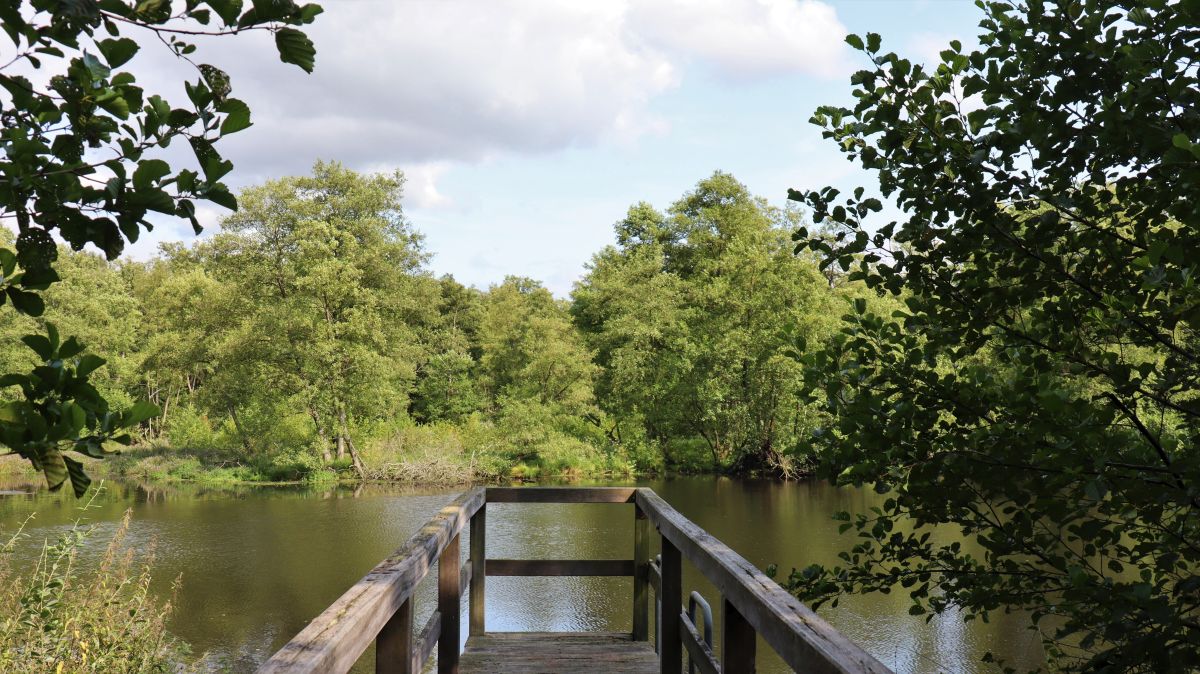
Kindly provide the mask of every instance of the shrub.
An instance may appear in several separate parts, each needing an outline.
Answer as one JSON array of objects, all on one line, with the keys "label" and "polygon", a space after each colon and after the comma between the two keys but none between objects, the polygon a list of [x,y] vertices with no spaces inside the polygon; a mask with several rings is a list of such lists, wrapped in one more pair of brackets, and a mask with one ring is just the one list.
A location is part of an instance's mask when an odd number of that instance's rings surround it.
[{"label": "shrub", "polygon": [[179,405],[170,409],[168,414],[164,420],[164,433],[170,445],[176,448],[194,448],[207,449],[221,446],[217,431],[213,427],[207,416],[187,405]]},{"label": "shrub", "polygon": [[[131,516],[128,510],[93,573],[85,573],[79,566],[78,552],[97,528],[76,524],[52,544],[47,541],[27,574],[18,574],[10,567],[10,554],[0,554],[0,671],[15,673],[108,672],[174,672],[185,650],[182,643],[167,633],[166,623],[172,609],[169,602],[159,602],[149,593],[153,552],[138,555],[125,540]],[[2,552],[10,553],[17,536],[13,537]]]},{"label": "shrub", "polygon": [[292,481],[304,479],[316,472],[320,472],[323,468],[321,460],[315,450],[302,445],[291,447],[259,461],[257,467],[262,476],[271,481]]},{"label": "shrub", "polygon": [[364,454],[368,479],[413,483],[436,484],[461,484],[480,479],[482,475],[474,452],[469,452],[465,446],[463,434],[453,425],[437,423],[424,426],[412,426],[397,428],[387,439],[369,444]]}]

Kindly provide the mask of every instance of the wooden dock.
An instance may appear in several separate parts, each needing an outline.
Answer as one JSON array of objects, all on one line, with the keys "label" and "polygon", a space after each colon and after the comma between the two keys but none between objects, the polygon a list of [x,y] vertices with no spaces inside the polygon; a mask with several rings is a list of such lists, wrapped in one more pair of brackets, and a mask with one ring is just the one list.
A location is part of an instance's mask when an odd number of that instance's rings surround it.
[{"label": "wooden dock", "polygon": [[[681,674],[685,661],[690,672],[736,674],[754,672],[758,636],[795,671],[814,674],[891,674],[886,667],[826,623],[757,568],[675,510],[649,488],[474,487],[460,495],[262,665],[260,674],[345,673],[374,642],[377,674],[416,674],[424,671],[436,652],[438,674],[512,673]],[[632,633],[487,633],[484,615],[487,576],[633,576]],[[608,503],[630,508],[634,523],[633,560],[529,560],[485,559],[487,503]],[[681,564],[686,558],[720,593],[717,626],[696,625],[694,605],[685,610]],[[419,631],[413,625],[413,597],[417,584],[437,566],[438,608]],[[468,596],[469,635],[462,651],[460,617],[464,590]],[[460,563],[460,534],[469,527],[469,564]],[[651,559],[651,525],[659,538],[661,554]]]}]

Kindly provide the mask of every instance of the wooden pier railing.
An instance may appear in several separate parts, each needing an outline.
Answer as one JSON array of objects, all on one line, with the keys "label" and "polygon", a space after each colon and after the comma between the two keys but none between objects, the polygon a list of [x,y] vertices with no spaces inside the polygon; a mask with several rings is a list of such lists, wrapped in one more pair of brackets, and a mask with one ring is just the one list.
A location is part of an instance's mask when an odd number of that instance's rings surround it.
[{"label": "wooden pier railing", "polygon": [[[886,674],[890,670],[833,628],[742,557],[676,511],[650,489],[611,487],[474,487],[460,495],[307,626],[257,670],[261,673],[347,672],[374,641],[377,674],[415,674],[423,671],[436,646],[439,674],[459,672],[461,634],[460,613],[462,590],[469,587],[469,654],[473,639],[485,636],[485,585],[487,576],[633,576],[632,629],[624,644],[649,640],[651,591],[661,604],[661,626],[657,628],[658,673],[681,674],[685,651],[693,668],[707,674],[753,672],[758,635],[794,670],[814,674]],[[634,557],[627,560],[529,560],[485,559],[487,503],[603,503],[632,505],[634,524]],[[682,563],[686,558],[721,594],[719,661],[683,608]],[[438,608],[419,631],[413,632],[413,595],[418,584],[437,562]],[[469,522],[469,564],[461,569],[459,539]],[[651,525],[660,537],[661,561],[651,561]]]}]

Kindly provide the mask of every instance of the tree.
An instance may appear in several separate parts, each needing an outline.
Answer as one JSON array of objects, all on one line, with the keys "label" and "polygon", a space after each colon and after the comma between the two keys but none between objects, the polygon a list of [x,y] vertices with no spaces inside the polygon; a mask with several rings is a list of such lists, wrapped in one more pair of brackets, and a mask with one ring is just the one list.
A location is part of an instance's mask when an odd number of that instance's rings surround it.
[{"label": "tree", "polygon": [[482,318],[482,294],[477,290],[465,287],[449,276],[443,276],[438,282],[440,292],[435,319],[423,321],[419,327],[426,352],[423,361],[417,368],[417,385],[413,397],[412,412],[417,419],[425,422],[440,421],[461,422],[471,414],[482,409],[483,403],[478,384],[477,360],[481,355],[478,335]]},{"label": "tree", "polygon": [[484,299],[479,335],[481,353],[480,368],[485,388],[496,406],[506,399],[528,400],[569,415],[583,415],[594,400],[592,386],[596,368],[585,345],[574,328],[564,303],[554,298],[548,290],[532,279],[509,276],[502,283],[491,288]]},{"label": "tree", "polygon": [[821,326],[835,297],[811,260],[793,257],[789,232],[798,223],[796,212],[777,208],[754,196],[730,175],[717,172],[700,183],[662,215],[645,202],[633,206],[616,228],[618,247],[605,249],[593,259],[590,271],[574,292],[574,314],[603,368],[598,387],[602,404],[612,416],[644,425],[647,435],[664,443],[668,438],[699,437],[710,452],[712,468],[743,472],[761,470],[791,472],[789,454],[801,429],[810,424],[810,416],[797,397],[800,367],[781,353],[788,343],[781,322],[798,334],[813,338],[827,330]]},{"label": "tree", "polygon": [[241,192],[242,209],[222,221],[223,233],[196,248],[204,267],[221,282],[234,286],[239,306],[228,313],[233,320],[223,344],[216,375],[223,378],[207,387],[224,401],[236,424],[237,401],[270,397],[243,395],[245,387],[270,390],[308,412],[326,457],[332,448],[340,459],[348,452],[360,475],[363,467],[350,433],[353,419],[386,416],[406,411],[419,347],[407,316],[422,302],[421,289],[436,290],[431,280],[416,273],[425,260],[420,238],[404,217],[401,203],[404,175],[362,175],[334,163],[317,162],[310,177],[283,178]]},{"label": "tree", "polygon": [[[799,233],[803,243],[872,288],[904,300],[905,309],[886,317],[859,303],[834,343],[805,359],[813,394],[837,420],[817,435],[824,475],[843,484],[871,484],[889,496],[880,511],[842,516],[859,537],[840,565],[792,572],[793,589],[819,603],[848,592],[909,590],[914,614],[957,608],[969,620],[1000,611],[1028,611],[1059,671],[1184,672],[1200,668],[1200,426],[1197,261],[1200,257],[1200,78],[1197,73],[1200,3],[1086,1],[982,3],[980,48],[969,52],[953,41],[932,70],[881,50],[879,35],[847,37],[873,64],[853,76],[855,107],[822,107],[812,120],[852,159],[876,174],[881,195],[894,200],[904,218],[877,228],[870,223],[883,204],[859,190],[845,200],[832,188],[791,195],[812,207],[814,222],[833,221],[841,231],[835,241]],[[962,530],[978,547],[940,544],[930,531],[946,524]]]},{"label": "tree", "polygon": [[[17,227],[16,249],[0,248],[0,302],[21,314],[40,317],[46,305],[40,293],[60,279],[53,266],[58,254],[56,235],[77,251],[92,243],[111,261],[122,252],[125,240],[136,241],[142,227],[151,228],[150,212],[188,218],[196,229],[195,198],[236,209],[236,201],[220,181],[233,167],[213,148],[216,141],[251,125],[247,104],[231,97],[229,77],[217,68],[191,60],[197,47],[183,38],[192,35],[227,35],[255,29],[273,32],[281,60],[312,71],[315,50],[305,34],[293,26],[309,24],[322,8],[290,2],[256,2],[243,12],[240,0],[191,0],[181,5],[164,0],[129,3],[123,0],[21,1],[0,5],[0,23],[16,55],[0,68],[0,139],[5,151],[0,164],[0,217]],[[23,337],[40,364],[29,372],[0,374],[0,387],[19,387],[19,397],[0,406],[0,442],[44,472],[51,490],[70,480],[77,496],[90,485],[82,463],[63,454],[65,448],[99,459],[108,441],[129,442],[128,430],[157,413],[155,406],[140,402],[124,412],[114,412],[87,379],[104,361],[95,355],[83,355],[84,346],[74,338],[61,339],[54,325],[46,325],[46,334]],[[156,36],[181,60],[195,67],[199,77],[186,85],[190,107],[172,107],[161,95],[146,95],[131,72],[119,71],[140,49],[138,42],[125,34],[144,31]],[[174,140],[190,143],[201,171],[175,169],[158,155]],[[208,27],[215,14],[221,26]]]}]

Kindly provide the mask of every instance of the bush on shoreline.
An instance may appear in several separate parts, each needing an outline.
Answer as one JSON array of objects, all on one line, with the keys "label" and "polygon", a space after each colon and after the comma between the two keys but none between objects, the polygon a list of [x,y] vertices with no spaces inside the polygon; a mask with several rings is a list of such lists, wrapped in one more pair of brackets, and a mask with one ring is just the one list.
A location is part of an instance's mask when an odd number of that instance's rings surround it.
[{"label": "bush on shoreline", "polygon": [[76,524],[52,543],[46,541],[38,558],[27,571],[13,568],[9,553],[20,535],[18,531],[0,551],[0,671],[15,673],[110,672],[175,672],[187,648],[167,632],[166,623],[171,611],[170,601],[159,603],[149,591],[154,552],[136,552],[126,540],[131,514],[127,511],[93,572],[82,570],[78,557],[85,542],[96,532],[96,527]]}]

